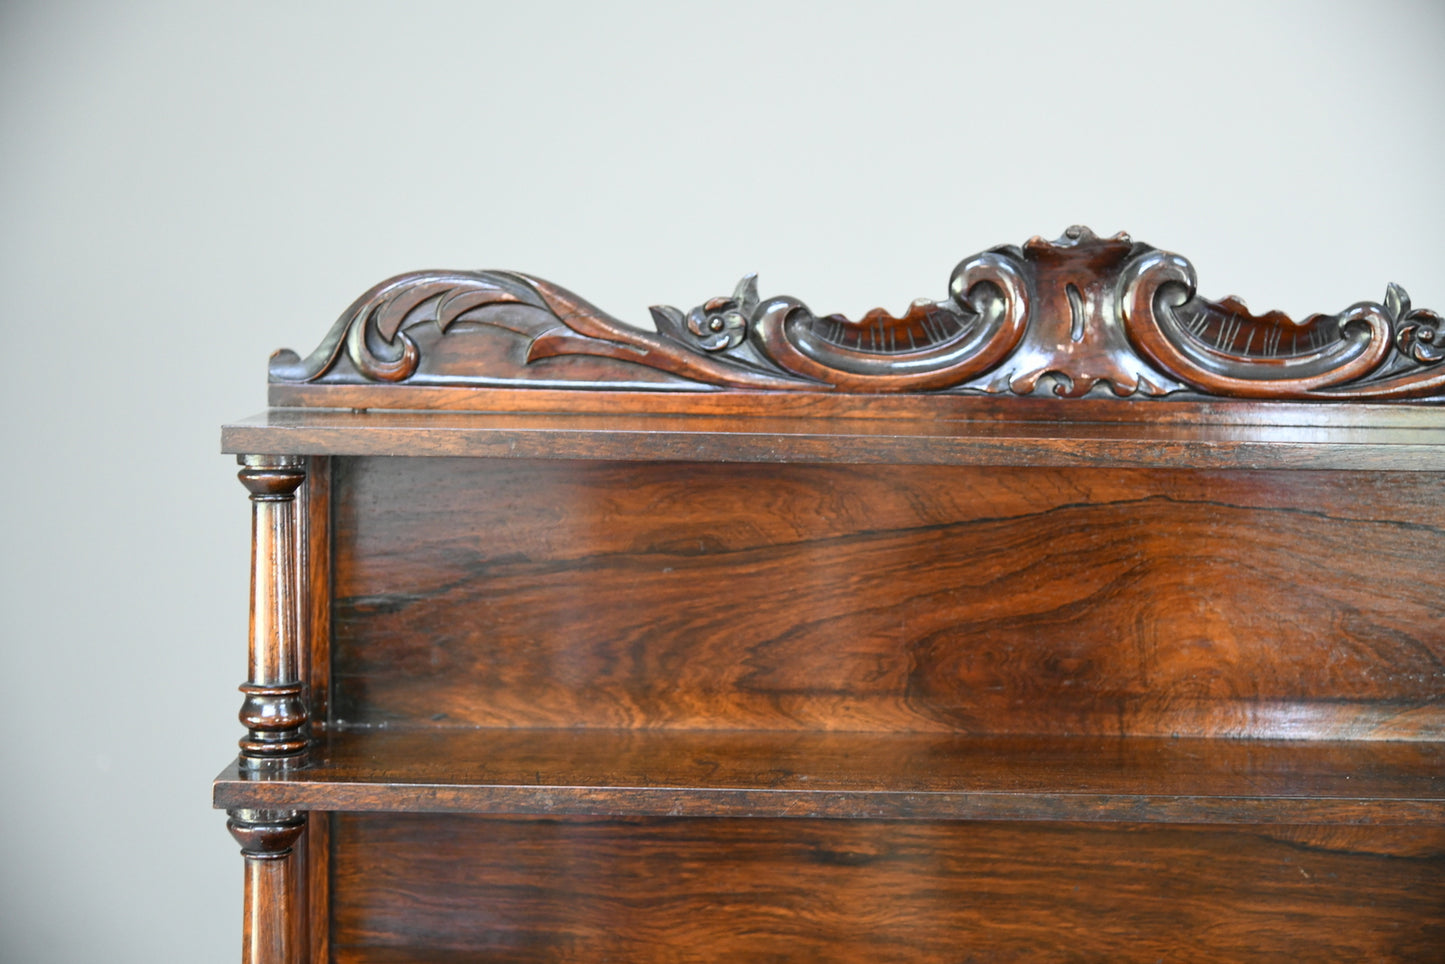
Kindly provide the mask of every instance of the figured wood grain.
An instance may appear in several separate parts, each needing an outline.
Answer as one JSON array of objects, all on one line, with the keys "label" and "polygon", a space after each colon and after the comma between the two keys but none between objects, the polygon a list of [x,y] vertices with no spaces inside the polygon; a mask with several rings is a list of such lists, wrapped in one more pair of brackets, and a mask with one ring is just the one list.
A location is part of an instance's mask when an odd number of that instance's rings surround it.
[{"label": "figured wood grain", "polygon": [[1167,253],[1074,228],[1062,238],[985,252],[955,269],[948,302],[917,302],[901,316],[817,317],[793,298],[760,298],[752,280],[690,311],[655,309],[658,335],[635,331],[550,283],[499,273],[431,273],[394,279],[362,297],[309,358],[273,357],[270,412],[224,428],[223,447],[249,457],[257,496],[305,466],[292,523],[257,535],[254,552],[275,577],[253,607],[262,624],[297,622],[279,687],[252,687],[246,720],[316,741],[303,766],[228,768],[214,786],[247,859],[245,959],[257,962],[666,961],[1445,961],[1445,530],[1438,519],[1445,444],[1441,321],[1392,285],[1383,301],[1298,321],[1195,296],[1192,266]]},{"label": "figured wood grain", "polygon": [[1101,737],[966,737],[948,734],[618,730],[441,729],[326,732],[303,771],[256,774],[232,766],[215,784],[215,805],[348,811],[411,811],[611,815],[1036,820],[1222,823],[1445,824],[1445,744],[1377,741],[1259,741]]},{"label": "figured wood grain", "polygon": [[859,395],[844,393],[784,394],[735,390],[667,391],[622,389],[600,392],[539,388],[465,388],[403,384],[387,386],[383,394],[371,386],[272,383],[267,390],[271,409],[320,409],[418,412],[649,415],[685,415],[788,418],[987,421],[1074,423],[1100,422],[1333,427],[1438,428],[1445,423],[1445,410],[1439,403],[1410,405],[1354,403],[1343,405],[1273,401],[1267,403],[1226,400],[1154,400],[1145,404],[1103,397],[1082,399],[948,394]]},{"label": "figured wood grain", "polygon": [[246,859],[245,868],[243,906],[242,964],[273,964],[296,959],[306,926],[297,903],[297,859],[293,856],[285,859],[266,861]]},{"label": "figured wood grain", "polygon": [[292,848],[303,833],[306,818],[294,812],[237,809],[230,812],[227,829],[241,847],[245,868],[243,908],[242,964],[288,964],[299,959],[308,941],[308,925],[303,857]]},{"label": "figured wood grain", "polygon": [[333,721],[399,726],[664,727],[1323,738],[1438,739],[1445,730],[1445,568],[1435,480],[1420,474],[1151,472],[948,468],[571,463],[473,460],[337,459],[334,468]]},{"label": "figured wood grain", "polygon": [[953,421],[921,418],[905,420],[614,414],[560,415],[423,412],[354,412],[307,409],[275,409],[223,427],[222,447],[225,452],[274,451],[325,455],[458,456],[505,458],[720,462],[777,462],[1144,467],[1445,471],[1445,423],[1398,427],[1318,426],[1309,428],[1197,423]]},{"label": "figured wood grain", "polygon": [[325,962],[330,960],[330,919],[331,851],[330,836],[331,822],[329,813],[316,811],[307,814],[307,828],[303,837],[304,849],[300,866],[305,910],[304,923],[311,962]]},{"label": "figured wood grain", "polygon": [[303,550],[298,601],[302,616],[302,651],[310,714],[314,720],[324,720],[328,714],[327,702],[330,690],[331,588],[331,483],[330,460],[324,456],[308,459],[307,480],[300,490],[301,504],[297,517],[299,528],[297,541]]},{"label": "figured wood grain", "polygon": [[1438,828],[1225,828],[985,824],[950,822],[509,819],[468,817],[336,815],[333,950],[339,962],[407,959],[372,955],[385,948],[426,961],[469,952],[474,960],[599,961],[1052,961],[1439,961],[1445,937],[1445,833]]},{"label": "figured wood grain", "polygon": [[1163,424],[1250,425],[1379,426],[1383,428],[1429,428],[1440,425],[1445,414],[1440,405],[1373,405],[1357,402],[1344,405],[1292,402],[1241,402],[1219,399],[1153,400],[1145,405],[1104,397],[1061,399],[967,395],[855,395],[821,392],[808,395],[712,390],[701,392],[636,392],[624,389],[607,392],[581,392],[565,389],[459,389],[455,387],[397,384],[387,387],[383,402],[372,387],[346,384],[271,384],[267,390],[267,402],[274,409],[339,409],[402,410],[406,412],[524,412],[563,415],[716,415],[752,418],[905,419],[950,419],[975,422],[1146,422]]}]

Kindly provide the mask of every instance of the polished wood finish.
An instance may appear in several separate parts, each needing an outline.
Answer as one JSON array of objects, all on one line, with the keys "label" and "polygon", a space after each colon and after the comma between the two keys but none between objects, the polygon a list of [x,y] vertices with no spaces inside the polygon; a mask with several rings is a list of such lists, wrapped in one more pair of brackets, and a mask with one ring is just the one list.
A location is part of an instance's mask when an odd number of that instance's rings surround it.
[{"label": "polished wood finish", "polygon": [[905,420],[643,415],[589,415],[473,414],[276,409],[224,427],[223,448],[235,452],[256,448],[288,448],[329,455],[427,456],[648,461],[1026,466],[1088,466],[1156,468],[1322,469],[1445,472],[1445,420],[1435,413],[1426,424],[1403,427],[1223,425],[1206,422],[1159,424],[1128,421],[1096,423],[1088,417],[1057,422],[957,421],[938,418]]},{"label": "polished wood finish", "polygon": [[306,745],[304,730],[307,721],[300,662],[298,622],[298,565],[296,529],[295,491],[305,478],[301,460],[293,456],[242,456],[239,478],[250,494],[253,510],[249,680],[239,687],[245,696],[239,716],[248,733],[240,742],[243,763],[256,766],[282,764],[302,753]]},{"label": "polished wood finish", "polygon": [[507,272],[425,272],[386,281],[349,308],[312,356],[273,358],[270,411],[223,428],[254,503],[253,626],[242,754],[214,783],[246,860],[246,962],[656,961],[1445,960],[1445,529],[1438,510],[1445,467],[1445,369],[1440,318],[1391,285],[1384,299],[1301,320],[1196,295],[1193,268],[1175,254],[1081,229],[965,258],[950,277],[948,298],[850,320],[759,292],[755,278],[690,310],[654,308],[655,333],[631,328],[551,283]]},{"label": "polished wood finish", "polygon": [[509,729],[429,726],[378,731],[333,728],[318,741],[306,770],[282,776],[233,768],[216,783],[216,804],[254,803],[276,808],[343,811],[652,816],[683,816],[1128,822],[1445,825],[1445,748],[1439,743],[1372,741],[1286,741],[1101,737],[991,736],[877,732]]},{"label": "polished wood finish", "polygon": [[[331,929],[331,871],[330,814],[322,810],[314,810],[307,814],[307,824],[302,841],[304,847],[298,867],[306,892],[297,898],[304,903],[305,928],[309,955],[302,959],[317,962],[331,961],[330,939]],[[254,776],[256,771],[241,771]]]},{"label": "polished wood finish", "polygon": [[334,945],[337,961],[448,960],[432,947],[484,961],[1051,961],[1438,961],[1445,916],[1445,832],[1437,828],[1293,828],[981,823],[946,821],[639,819],[562,820],[339,813],[334,819]]},{"label": "polished wood finish", "polygon": [[[819,317],[794,297],[759,297],[755,276],[745,277],[730,297],[714,297],[688,312],[662,305],[651,310],[657,334],[628,325],[554,284],[535,277],[500,271],[429,271],[390,278],[356,300],[307,359],[285,350],[272,358],[272,381],[295,385],[411,382],[420,385],[699,389],[713,386],[786,392],[1039,394],[1073,398],[1095,393],[1146,399],[1187,392],[1228,398],[1405,400],[1445,396],[1445,326],[1436,312],[1414,308],[1402,287],[1390,285],[1382,302],[1360,302],[1335,315],[1317,314],[1298,322],[1276,311],[1255,315],[1237,297],[1213,301],[1196,296],[1195,270],[1187,260],[1118,234],[1104,239],[1077,225],[1053,242],[1035,236],[1021,247],[1003,246],[966,258],[952,270],[947,301],[918,300],[898,318],[878,308],[856,321],[839,315]],[[384,390],[366,394],[390,405]]]},{"label": "polished wood finish", "polygon": [[323,456],[308,458],[306,481],[298,491],[299,505],[296,515],[297,528],[296,541],[301,550],[298,574],[298,597],[302,628],[299,647],[302,659],[302,676],[311,716],[320,721],[329,716],[331,615],[331,460]]},{"label": "polished wood finish", "polygon": [[297,860],[293,848],[305,826],[305,817],[297,812],[254,809],[231,810],[227,828],[240,845],[245,864],[242,964],[287,964],[300,960],[306,924],[299,912]]},{"label": "polished wood finish", "polygon": [[244,450],[233,435],[236,429],[271,424],[299,427],[307,417],[294,409],[328,409],[355,414],[391,412],[459,412],[634,416],[638,414],[894,421],[1049,422],[1058,426],[1076,423],[1134,423],[1150,425],[1221,425],[1411,428],[1440,428],[1438,406],[1352,402],[1347,405],[1281,401],[1263,405],[1251,402],[1189,398],[1152,400],[1146,405],[1110,398],[1061,399],[1049,397],[988,396],[953,394],[868,395],[840,393],[776,393],[722,389],[647,391],[617,388],[602,392],[510,386],[479,391],[464,387],[400,384],[387,386],[384,398],[368,385],[271,383],[268,392],[271,410],[223,429],[224,451]]},{"label": "polished wood finish", "polygon": [[1445,528],[1434,523],[1439,480],[1422,473],[1228,473],[883,466],[629,464],[467,459],[340,459],[334,469],[333,719],[372,725],[744,728],[1236,737],[1439,739],[1444,732],[1445,570],[1419,561],[1445,558]]}]

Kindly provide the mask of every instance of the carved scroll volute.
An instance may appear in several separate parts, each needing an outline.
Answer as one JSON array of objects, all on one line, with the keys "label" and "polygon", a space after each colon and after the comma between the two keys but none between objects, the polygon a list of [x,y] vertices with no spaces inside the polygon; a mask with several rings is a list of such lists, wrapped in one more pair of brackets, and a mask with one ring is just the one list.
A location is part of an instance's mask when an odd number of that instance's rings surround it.
[{"label": "carved scroll volute", "polygon": [[1209,394],[1249,398],[1318,398],[1320,390],[1361,379],[1380,368],[1392,353],[1391,320],[1381,305],[1362,301],[1338,315],[1315,315],[1297,322],[1278,312],[1255,317],[1237,298],[1214,302],[1196,297],[1196,272],[1186,258],[1155,250],[1133,264],[1125,275],[1121,307],[1128,335],[1140,353],[1183,382]]},{"label": "carved scroll volute", "polygon": [[1194,269],[1183,259],[1134,241],[1122,232],[1105,239],[1078,225],[1053,242],[1036,237],[1021,246],[997,247],[959,263],[950,278],[950,298],[915,301],[900,318],[876,308],[857,320],[815,313],[791,296],[759,299],[755,276],[746,277],[730,297],[714,297],[686,312],[667,305],[652,308],[656,334],[624,323],[556,284],[510,271],[427,271],[398,276],[371,289],[342,314],[318,348],[304,359],[283,350],[271,359],[271,379],[280,385],[363,385],[397,381],[432,387],[687,390],[714,388],[798,392],[926,392],[1082,396],[1103,393],[1135,398],[1194,393],[1224,398],[1433,399],[1445,394],[1445,325],[1437,313],[1411,307],[1403,290],[1392,285],[1383,304],[1362,302],[1337,315],[1314,315],[1298,323],[1275,311],[1257,317],[1235,298],[1216,302],[1195,296]]},{"label": "carved scroll volute", "polygon": [[298,557],[295,535],[295,491],[305,478],[302,459],[294,456],[242,456],[238,476],[249,492],[253,508],[252,585],[248,681],[239,687],[245,696],[239,716],[248,733],[240,742],[242,766],[285,765],[304,751],[307,744],[304,729],[307,719],[301,677],[296,589]]},{"label": "carved scroll volute", "polygon": [[761,355],[784,369],[844,391],[871,392],[903,392],[953,387],[995,366],[1014,349],[1025,330],[1030,309],[1028,287],[1017,262],[1003,253],[985,252],[957,265],[950,279],[951,303],[917,302],[899,319],[875,309],[856,322],[836,315],[817,318],[800,302],[791,298],[772,298],[757,307],[750,334]]}]

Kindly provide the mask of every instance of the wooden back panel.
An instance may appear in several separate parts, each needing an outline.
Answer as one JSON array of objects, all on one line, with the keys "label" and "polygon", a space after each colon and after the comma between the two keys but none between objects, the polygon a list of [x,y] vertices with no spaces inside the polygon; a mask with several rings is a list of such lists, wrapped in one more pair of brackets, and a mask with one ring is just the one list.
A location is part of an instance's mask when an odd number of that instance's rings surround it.
[{"label": "wooden back panel", "polygon": [[1445,530],[1438,523],[1438,481],[1420,473],[1218,472],[1119,469],[626,463],[465,459],[337,458],[334,483],[332,720],[348,723],[424,726],[663,727],[1436,739],[1444,730]]},{"label": "wooden back panel", "polygon": [[334,951],[338,962],[487,961],[857,961],[861,962],[1058,961],[1440,961],[1441,909],[1445,904],[1445,832],[1437,828],[1218,827],[937,822],[896,823],[859,820],[548,819],[356,814],[335,816]]}]

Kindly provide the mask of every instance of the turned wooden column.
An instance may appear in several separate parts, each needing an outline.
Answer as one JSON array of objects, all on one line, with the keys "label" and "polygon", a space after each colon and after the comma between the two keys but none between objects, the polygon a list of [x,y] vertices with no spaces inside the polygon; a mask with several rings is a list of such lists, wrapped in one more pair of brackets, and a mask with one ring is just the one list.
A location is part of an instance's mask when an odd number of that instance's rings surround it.
[{"label": "turned wooden column", "polygon": [[301,906],[293,847],[305,826],[305,815],[292,811],[235,810],[230,812],[227,827],[240,846],[245,863],[242,964],[295,964],[303,959],[299,915]]},{"label": "turned wooden column", "polygon": [[243,466],[237,476],[250,493],[253,517],[249,665],[249,680],[239,688],[246,695],[239,716],[248,733],[240,741],[242,765],[260,768],[297,762],[306,749],[306,709],[300,672],[300,648],[296,592],[298,556],[295,534],[295,492],[306,476],[300,456],[247,456],[238,459]]},{"label": "turned wooden column", "polygon": [[[302,764],[307,746],[307,709],[301,673],[298,585],[299,554],[296,533],[296,491],[305,478],[303,459],[298,456],[241,455],[239,478],[250,494],[253,520],[248,680],[240,686],[244,698],[239,717],[247,732],[240,742],[240,765],[243,771],[281,770]],[[305,827],[305,814],[297,811],[233,810],[227,825],[245,857],[243,964],[292,964],[302,959],[298,859],[292,848]]]}]

